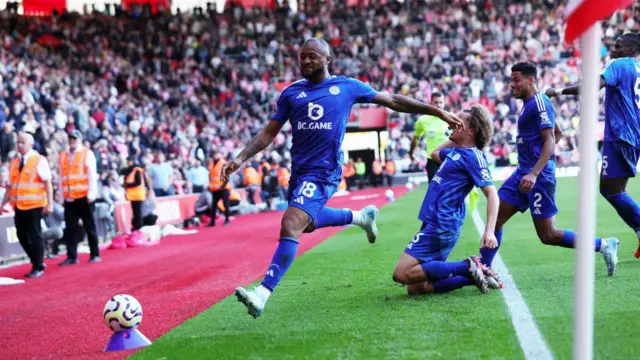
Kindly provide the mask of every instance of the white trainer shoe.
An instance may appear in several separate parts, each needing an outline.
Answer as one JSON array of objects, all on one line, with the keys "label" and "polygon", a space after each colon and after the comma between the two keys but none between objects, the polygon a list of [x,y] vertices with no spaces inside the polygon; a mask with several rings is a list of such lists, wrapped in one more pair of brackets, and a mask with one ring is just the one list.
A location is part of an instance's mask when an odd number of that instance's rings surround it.
[{"label": "white trainer shoe", "polygon": [[238,287],[234,290],[238,301],[245,305],[247,309],[249,314],[255,318],[259,317],[262,313],[264,309],[265,305],[265,301],[260,295],[257,291],[244,289],[243,287]]},{"label": "white trainer shoe", "polygon": [[366,232],[368,240],[371,244],[375,243],[378,235],[378,228],[376,222],[379,210],[373,205],[365,206],[360,212],[362,217],[362,223],[361,228]]}]

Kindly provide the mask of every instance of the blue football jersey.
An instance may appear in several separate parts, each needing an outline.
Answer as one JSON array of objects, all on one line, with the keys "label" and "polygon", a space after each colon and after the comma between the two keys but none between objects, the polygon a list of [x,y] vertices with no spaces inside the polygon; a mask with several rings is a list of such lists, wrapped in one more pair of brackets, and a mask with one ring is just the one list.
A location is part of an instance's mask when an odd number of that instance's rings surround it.
[{"label": "blue football jersey", "polygon": [[605,114],[605,128],[604,141],[616,141],[620,140],[632,145],[640,150],[640,64],[636,58],[620,58],[610,61],[601,74],[606,81],[605,102],[604,100]]},{"label": "blue football jersey", "polygon": [[493,184],[486,157],[478,148],[471,147],[469,148],[447,148],[440,151],[441,164],[439,169],[430,183],[419,213],[418,219],[426,223],[432,224],[441,229],[447,230],[459,234],[465,218],[466,212],[464,201],[475,185],[480,188]]},{"label": "blue football jersey", "polygon": [[[543,148],[544,140],[541,134],[541,130],[549,128],[554,130],[555,126],[555,110],[549,98],[541,92],[537,92],[535,95],[525,100],[520,114],[517,121],[518,132],[517,141],[518,163],[518,170],[522,173],[526,174],[532,171],[533,168],[539,159]],[[555,177],[555,163],[554,156],[551,157],[543,169],[541,175],[549,177]]]},{"label": "blue football jersey", "polygon": [[348,120],[352,107],[355,103],[370,103],[378,93],[369,86],[358,80],[341,76],[332,76],[319,84],[312,84],[305,79],[297,81],[288,87],[281,93],[277,103],[277,109],[272,119],[284,124],[289,120],[292,127],[293,142],[291,151],[292,161],[292,173],[314,173],[329,181],[340,180],[343,160],[341,148]]}]

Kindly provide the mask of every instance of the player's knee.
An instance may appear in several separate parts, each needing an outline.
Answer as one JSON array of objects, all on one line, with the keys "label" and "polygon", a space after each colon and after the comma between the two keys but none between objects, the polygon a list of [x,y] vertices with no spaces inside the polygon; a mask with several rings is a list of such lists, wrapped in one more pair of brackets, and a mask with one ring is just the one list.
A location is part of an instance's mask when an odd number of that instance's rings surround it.
[{"label": "player's knee", "polygon": [[287,216],[285,215],[282,219],[281,224],[282,232],[286,234],[286,236],[294,237],[302,232],[306,227],[304,223],[300,218],[293,216]]},{"label": "player's knee", "polygon": [[305,228],[303,232],[306,233],[311,233],[315,230],[316,226],[316,220],[313,220],[312,222],[308,224],[306,228]]},{"label": "player's knee", "polygon": [[556,232],[554,228],[550,230],[546,230],[538,233],[539,238],[543,244],[548,245],[555,245],[561,242],[561,235],[557,230]]},{"label": "player's knee", "polygon": [[393,274],[393,281],[401,284],[408,285],[409,281],[407,271],[404,269],[395,268]]}]

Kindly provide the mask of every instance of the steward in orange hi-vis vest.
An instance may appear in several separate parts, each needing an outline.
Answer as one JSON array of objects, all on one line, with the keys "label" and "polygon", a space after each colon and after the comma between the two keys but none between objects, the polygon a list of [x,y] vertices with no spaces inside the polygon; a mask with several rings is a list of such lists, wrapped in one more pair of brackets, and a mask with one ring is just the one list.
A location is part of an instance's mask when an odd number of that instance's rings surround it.
[{"label": "steward in orange hi-vis vest", "polygon": [[61,152],[59,158],[60,174],[64,199],[78,199],[87,197],[89,190],[89,178],[85,164],[88,151],[89,150],[85,148],[78,151],[77,150],[70,161],[69,156],[69,152],[65,151]]},{"label": "steward in orange hi-vis vest", "polygon": [[30,157],[23,165],[22,170],[20,170],[20,165],[22,158],[18,157],[14,158],[10,165],[10,181],[11,185],[10,192],[10,201],[12,206],[20,210],[31,210],[37,208],[44,208],[47,204],[46,184],[37,174],[37,168],[40,161],[47,161],[44,157],[38,154]]},{"label": "steward in orange hi-vis vest", "polygon": [[224,182],[221,178],[222,170],[226,163],[221,154],[216,152],[210,162],[209,168],[210,176],[209,189],[212,194],[211,219],[209,226],[215,226],[216,217],[218,208],[216,204],[222,199],[224,211],[223,212],[225,216],[225,225],[229,223],[230,213],[230,207],[229,203],[230,191],[233,187],[230,179]]},{"label": "steward in orange hi-vis vest", "polygon": [[11,203],[15,210],[14,219],[16,234],[20,244],[31,261],[32,269],[26,276],[30,278],[43,276],[44,272],[45,245],[41,231],[43,211],[49,213],[53,211],[53,193],[51,183],[52,177],[48,162],[45,158],[33,150],[34,140],[32,134],[22,132],[18,134],[17,150],[20,155],[12,159],[9,166],[9,185],[0,205],[3,209],[7,203]]}]

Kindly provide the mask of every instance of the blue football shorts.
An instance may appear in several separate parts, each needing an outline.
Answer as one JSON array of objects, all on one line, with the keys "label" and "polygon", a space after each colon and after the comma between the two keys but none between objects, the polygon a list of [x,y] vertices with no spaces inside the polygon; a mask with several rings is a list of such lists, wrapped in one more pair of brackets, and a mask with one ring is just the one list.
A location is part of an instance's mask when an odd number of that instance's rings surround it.
[{"label": "blue football shorts", "polygon": [[317,215],[323,207],[325,207],[328,201],[338,189],[339,182],[330,181],[318,178],[317,175],[292,174],[289,183],[287,198],[289,206],[298,208],[306,212],[309,216],[309,223],[317,219]]},{"label": "blue football shorts", "polygon": [[637,170],[638,161],[640,157],[640,149],[636,149],[634,146],[623,141],[614,141],[612,142],[605,142],[603,145],[602,152],[603,160],[602,158],[601,176],[604,178],[626,178],[635,177]]},{"label": "blue football shorts", "polygon": [[519,187],[521,180],[524,176],[520,171],[516,170],[503,184],[499,189],[498,194],[501,201],[504,201],[516,207],[521,212],[525,212],[528,208],[531,212],[531,216],[535,219],[544,219],[554,217],[558,212],[555,202],[556,181],[555,177],[545,176],[541,174],[538,178],[532,190],[528,193],[524,193],[520,192]]},{"label": "blue football shorts", "polygon": [[460,235],[447,230],[440,229],[433,225],[423,222],[421,228],[405,249],[405,253],[417,259],[422,262],[441,261],[445,261],[455,246]]}]

